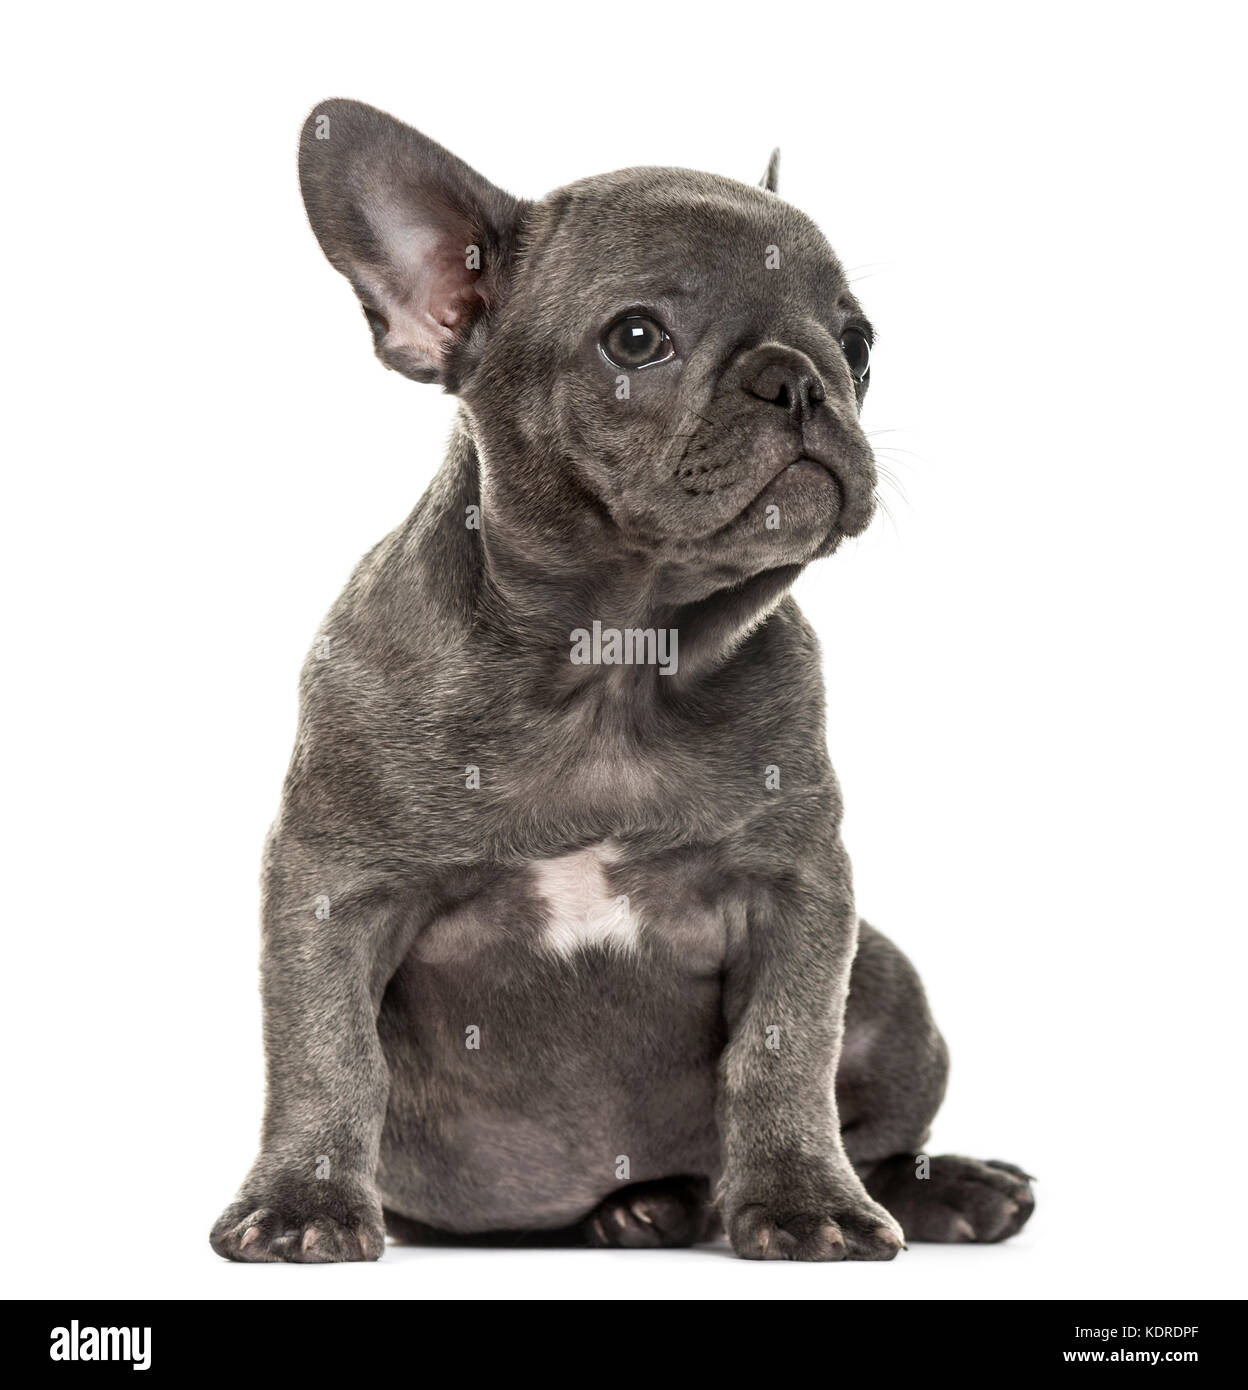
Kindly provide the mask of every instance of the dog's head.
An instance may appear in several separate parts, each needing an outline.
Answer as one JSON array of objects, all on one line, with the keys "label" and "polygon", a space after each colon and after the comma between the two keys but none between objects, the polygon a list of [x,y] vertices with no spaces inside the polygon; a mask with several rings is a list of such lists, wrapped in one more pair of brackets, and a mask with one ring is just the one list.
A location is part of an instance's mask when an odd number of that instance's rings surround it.
[{"label": "dog's head", "polygon": [[481,460],[483,511],[523,535],[528,547],[598,558],[613,547],[713,587],[799,566],[866,528],[873,511],[876,470],[857,416],[869,382],[872,332],[833,252],[813,222],[775,195],[775,158],[761,188],[682,169],[641,168],[585,179],[534,203],[510,197],[414,130],[365,105],[333,100],[314,109],[304,128],[299,166],[309,216],[322,248],[359,294],[382,362],[418,381],[438,382],[460,398]]}]

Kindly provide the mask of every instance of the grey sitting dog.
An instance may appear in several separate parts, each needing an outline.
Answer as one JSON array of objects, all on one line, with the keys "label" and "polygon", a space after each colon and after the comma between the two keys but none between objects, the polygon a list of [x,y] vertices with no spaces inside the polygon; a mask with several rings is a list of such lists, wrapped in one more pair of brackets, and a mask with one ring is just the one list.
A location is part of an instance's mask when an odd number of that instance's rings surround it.
[{"label": "grey sitting dog", "polygon": [[260,1155],[210,1237],[218,1254],[240,1261],[376,1260],[386,1240],[579,1241],[602,1246],[687,1246],[724,1230],[739,1256],[794,1260],[891,1259],[907,1240],[991,1242],[1018,1232],[1033,1208],[1027,1175],[1006,1163],[920,1153],[945,1088],[947,1057],[912,965],[856,914],[837,783],[827,755],[817,640],[787,591],[803,566],[869,525],[876,471],[858,416],[870,380],[871,328],[822,234],[775,193],[775,160],[760,188],[697,172],[642,167],[584,180],[531,203],[508,196],[424,136],[371,107],[335,99],[315,109],[303,130],[299,172],[312,228],[330,261],[354,286],[385,365],[456,394],[461,407],[445,464],[409,519],[365,557],[329,617],[304,670],[298,738],[265,860],[262,969],[268,1085]]}]

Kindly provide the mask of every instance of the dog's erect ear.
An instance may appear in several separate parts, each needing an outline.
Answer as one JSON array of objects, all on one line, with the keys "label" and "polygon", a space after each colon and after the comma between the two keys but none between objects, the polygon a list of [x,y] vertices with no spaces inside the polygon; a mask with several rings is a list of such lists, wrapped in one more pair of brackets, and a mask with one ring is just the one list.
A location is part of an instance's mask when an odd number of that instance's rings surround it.
[{"label": "dog's erect ear", "polygon": [[439,382],[453,390],[458,371],[484,334],[488,318],[505,293],[519,222],[526,204],[501,191],[432,140],[373,107],[347,100],[330,100],[313,109],[302,130],[299,158],[301,188],[311,225],[329,261],[353,284],[373,333],[377,355],[388,366],[418,381]]},{"label": "dog's erect ear", "polygon": [[780,151],[777,147],[772,152],[763,178],[759,182],[759,187],[773,193],[778,193],[778,179],[780,160]]}]

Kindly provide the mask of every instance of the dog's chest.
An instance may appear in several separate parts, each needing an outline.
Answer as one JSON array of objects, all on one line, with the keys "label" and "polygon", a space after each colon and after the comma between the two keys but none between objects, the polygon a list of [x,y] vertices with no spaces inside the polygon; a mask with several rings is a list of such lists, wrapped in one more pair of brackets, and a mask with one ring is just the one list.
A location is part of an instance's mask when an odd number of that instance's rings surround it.
[{"label": "dog's chest", "polygon": [[557,767],[548,750],[495,758],[483,771],[477,820],[456,844],[461,861],[412,900],[421,917],[406,957],[387,989],[377,1023],[392,1082],[381,1166],[382,1191],[393,1208],[443,1230],[505,1230],[570,1224],[618,1186],[621,1157],[635,1182],[686,1172],[716,1178],[720,1158],[715,1114],[716,1074],[725,1039],[723,983],[746,949],[748,883],[733,817],[733,791],[703,776],[691,749],[680,759],[600,745],[593,757],[578,757],[577,740],[568,737]]},{"label": "dog's chest", "polygon": [[416,956],[432,964],[488,966],[491,959],[514,958],[517,951],[541,961],[609,965],[612,960],[632,971],[660,961],[697,976],[718,975],[739,913],[727,886],[720,894],[701,857],[696,852],[645,859],[629,856],[615,841],[607,840],[567,854],[529,861],[500,872],[480,894],[425,926],[416,943]]},{"label": "dog's chest", "polygon": [[527,869],[543,920],[538,949],[568,957],[585,948],[595,946],[621,951],[635,951],[640,937],[639,913],[635,911],[629,894],[614,891],[608,874],[618,859],[618,851],[610,841],[600,845],[560,857],[532,862]]},{"label": "dog's chest", "polygon": [[472,896],[425,924],[386,995],[378,1024],[392,1080],[382,1176],[388,1202],[416,1218],[446,1229],[483,1230],[569,1224],[619,1184],[619,1157],[628,1157],[633,1180],[718,1171],[718,1139],[714,1121],[715,1068],[723,1045],[721,983],[726,955],[745,915],[729,890],[715,894],[705,852],[665,853],[645,858],[609,839],[572,852],[495,869]]}]

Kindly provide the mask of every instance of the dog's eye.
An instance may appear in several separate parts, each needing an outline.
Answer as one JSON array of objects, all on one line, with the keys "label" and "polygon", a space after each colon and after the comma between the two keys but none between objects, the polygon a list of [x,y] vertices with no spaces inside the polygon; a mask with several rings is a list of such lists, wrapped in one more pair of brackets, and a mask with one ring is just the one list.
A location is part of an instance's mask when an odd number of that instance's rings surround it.
[{"label": "dog's eye", "polygon": [[601,340],[601,350],[608,360],[617,367],[635,369],[669,360],[674,354],[674,347],[665,329],[653,319],[645,315],[631,314],[616,320],[606,331]]},{"label": "dog's eye", "polygon": [[870,347],[865,335],[858,330],[851,328],[845,331],[840,342],[851,371],[856,380],[860,382],[864,379],[870,369]]}]

